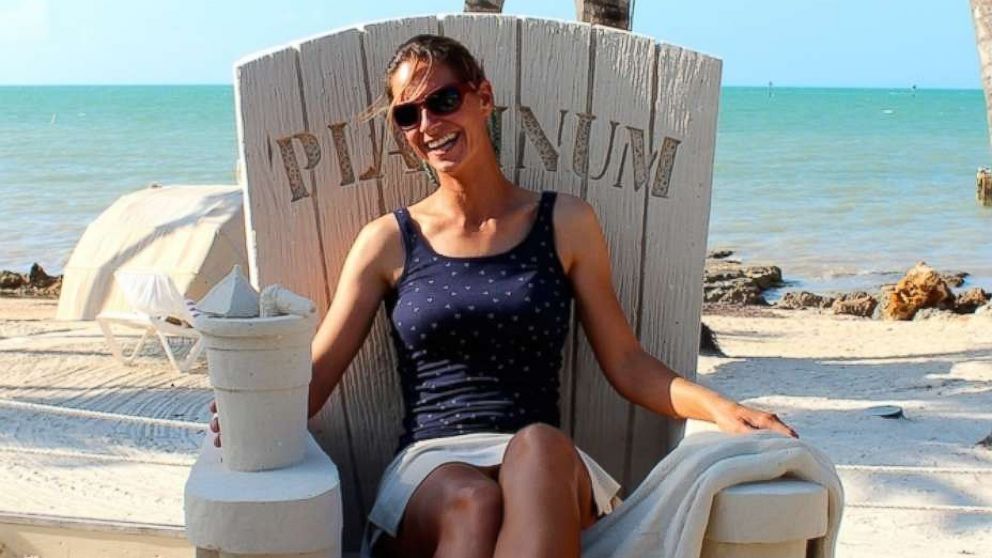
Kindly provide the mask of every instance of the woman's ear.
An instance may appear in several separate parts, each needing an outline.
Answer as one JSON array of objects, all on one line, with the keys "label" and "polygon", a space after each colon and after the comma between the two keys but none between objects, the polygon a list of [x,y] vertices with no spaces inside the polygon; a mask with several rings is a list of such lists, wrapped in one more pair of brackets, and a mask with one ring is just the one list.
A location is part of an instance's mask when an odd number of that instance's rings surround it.
[{"label": "woman's ear", "polygon": [[480,106],[487,117],[491,114],[494,109],[494,96],[491,84],[488,80],[483,80],[479,85],[476,91],[476,93],[480,100]]}]

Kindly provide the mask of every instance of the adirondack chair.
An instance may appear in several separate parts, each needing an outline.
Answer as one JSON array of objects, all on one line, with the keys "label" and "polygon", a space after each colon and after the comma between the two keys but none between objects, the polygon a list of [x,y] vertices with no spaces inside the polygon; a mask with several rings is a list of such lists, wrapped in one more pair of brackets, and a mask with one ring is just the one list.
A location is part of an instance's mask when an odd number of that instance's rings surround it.
[{"label": "adirondack chair", "polygon": [[[646,349],[689,379],[695,376],[721,65],[718,59],[618,29],[585,24],[492,14],[467,14],[390,20],[338,31],[242,59],[236,67],[237,119],[245,195],[251,281],[257,287],[278,283],[313,300],[322,314],[327,310],[347,251],[363,224],[391,210],[412,204],[427,195],[434,187],[416,159],[381,118],[366,123],[357,118],[380,93],[385,66],[398,45],[415,34],[432,33],[453,37],[465,44],[483,64],[494,88],[497,107],[493,125],[502,167],[509,178],[531,191],[554,190],[582,197],[597,209],[612,255],[613,279],[622,307]],[[357,550],[366,515],[372,505],[381,473],[393,455],[401,428],[402,403],[385,313],[380,311],[365,345],[322,411],[311,422],[311,431],[339,468],[344,508],[344,550]],[[630,405],[609,386],[574,315],[560,378],[562,429],[630,491],[680,439],[684,426]],[[471,2],[498,12],[503,2]]]}]

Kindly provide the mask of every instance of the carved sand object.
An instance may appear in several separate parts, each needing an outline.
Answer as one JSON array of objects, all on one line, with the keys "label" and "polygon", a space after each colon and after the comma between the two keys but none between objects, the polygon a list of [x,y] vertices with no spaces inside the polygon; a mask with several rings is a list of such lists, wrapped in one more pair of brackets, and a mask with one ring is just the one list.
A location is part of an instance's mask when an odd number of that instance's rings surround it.
[{"label": "carved sand object", "polygon": [[204,313],[231,318],[250,318],[259,316],[259,294],[249,282],[238,265],[235,265],[230,273],[210,290],[197,304],[197,309]]},{"label": "carved sand object", "polygon": [[268,317],[280,315],[295,315],[305,317],[313,315],[316,311],[316,307],[312,301],[295,293],[279,285],[271,285],[263,289],[259,297],[259,309],[261,317]]},{"label": "carved sand object", "polygon": [[[249,318],[233,318],[205,315],[195,318],[194,325],[203,337],[207,350],[210,380],[215,392],[220,423],[223,430],[223,461],[229,469],[237,471],[258,471],[290,466],[303,460],[306,442],[307,396],[311,373],[310,345],[316,321],[315,313],[311,312],[305,316],[289,315]],[[297,306],[303,306],[299,296],[283,294],[282,298]]]}]

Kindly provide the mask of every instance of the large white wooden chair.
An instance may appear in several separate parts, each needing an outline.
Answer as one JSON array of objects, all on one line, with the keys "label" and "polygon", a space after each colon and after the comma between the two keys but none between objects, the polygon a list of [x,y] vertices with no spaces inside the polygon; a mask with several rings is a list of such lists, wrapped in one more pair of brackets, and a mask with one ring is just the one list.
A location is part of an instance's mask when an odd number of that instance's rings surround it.
[{"label": "large white wooden chair", "polygon": [[[345,256],[360,228],[371,219],[424,197],[433,188],[415,160],[391,134],[382,118],[365,123],[356,118],[381,92],[383,71],[396,46],[417,33],[436,33],[460,39],[481,61],[496,93],[501,163],[508,177],[527,189],[565,192],[584,198],[597,209],[612,253],[614,284],[624,309],[646,349],[688,378],[695,377],[721,63],[717,59],[629,32],[587,24],[497,15],[448,15],[392,20],[334,32],[244,59],[236,66],[237,117],[246,201],[251,277],[257,288],[277,282],[312,299],[326,312]],[[341,471],[345,516],[345,550],[355,549],[381,473],[394,453],[401,425],[401,400],[384,312],[380,312],[369,338],[338,389],[310,426]],[[607,383],[581,330],[573,325],[561,374],[561,427],[630,491],[681,438],[682,426],[627,404]]]}]

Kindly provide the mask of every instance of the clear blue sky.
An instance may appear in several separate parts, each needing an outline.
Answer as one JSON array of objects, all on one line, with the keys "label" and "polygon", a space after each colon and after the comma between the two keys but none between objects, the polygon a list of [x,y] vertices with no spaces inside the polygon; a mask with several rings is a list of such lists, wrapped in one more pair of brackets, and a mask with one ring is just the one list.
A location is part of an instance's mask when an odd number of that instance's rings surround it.
[{"label": "clear blue sky", "polygon": [[[232,63],[246,54],[338,28],[375,20],[430,13],[460,12],[464,2],[455,0],[193,0],[0,0],[0,84],[106,84],[231,83]],[[635,0],[634,31],[723,58],[725,85],[761,85],[773,80],[778,85],[836,86],[980,88],[977,57],[968,0]],[[574,20],[574,0],[506,0],[505,12]]]}]

